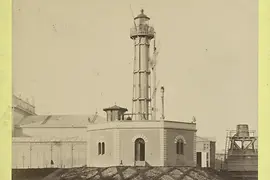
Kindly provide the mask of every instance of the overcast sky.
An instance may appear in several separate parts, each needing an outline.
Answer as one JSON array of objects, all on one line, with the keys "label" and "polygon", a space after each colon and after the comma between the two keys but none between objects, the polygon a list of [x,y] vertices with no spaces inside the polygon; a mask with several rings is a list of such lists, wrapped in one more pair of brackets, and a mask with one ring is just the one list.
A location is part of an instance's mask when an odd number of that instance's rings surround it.
[{"label": "overcast sky", "polygon": [[[217,149],[224,148],[226,129],[235,129],[238,123],[248,123],[251,129],[257,129],[257,22],[257,0],[169,0],[165,1],[145,0],[130,1],[126,0],[13,0],[13,89],[16,94],[22,93],[22,97],[29,98],[34,97],[37,113],[44,114],[93,114],[97,110],[103,116],[102,109],[115,104],[131,109],[132,89],[132,73],[133,43],[129,36],[129,31],[133,23],[130,4],[133,10],[134,16],[139,14],[142,7],[151,19],[151,23],[156,30],[160,48],[157,79],[165,86],[165,116],[168,120],[191,121],[194,115],[197,119],[198,136],[217,137]],[[157,99],[159,111],[160,109],[160,94],[158,89]],[[160,117],[160,110],[157,115]]]}]

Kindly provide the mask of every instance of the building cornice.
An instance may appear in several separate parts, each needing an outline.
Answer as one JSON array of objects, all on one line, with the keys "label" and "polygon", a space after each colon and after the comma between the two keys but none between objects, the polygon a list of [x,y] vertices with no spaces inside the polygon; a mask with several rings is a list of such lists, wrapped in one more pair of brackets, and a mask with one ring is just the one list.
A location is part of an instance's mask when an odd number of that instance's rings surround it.
[{"label": "building cornice", "polygon": [[110,122],[98,124],[94,124],[88,125],[87,130],[88,131],[102,130],[109,129],[178,129],[187,130],[196,131],[196,124],[190,123],[181,122],[167,121],[154,121],[148,120],[150,121],[128,121]]},{"label": "building cornice", "polygon": [[87,128],[86,124],[85,126],[81,125],[82,126],[77,126],[73,125],[75,126],[69,125],[46,125],[34,124],[36,125],[30,124],[26,124],[28,125],[22,125],[18,127],[25,128]]}]

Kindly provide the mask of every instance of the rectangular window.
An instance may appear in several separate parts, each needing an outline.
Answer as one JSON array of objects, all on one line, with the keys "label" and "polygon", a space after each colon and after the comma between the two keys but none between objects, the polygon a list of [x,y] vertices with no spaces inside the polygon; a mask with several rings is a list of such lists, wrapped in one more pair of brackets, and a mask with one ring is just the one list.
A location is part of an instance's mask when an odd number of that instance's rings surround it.
[{"label": "rectangular window", "polygon": [[204,150],[207,150],[208,148],[208,144],[204,144]]}]

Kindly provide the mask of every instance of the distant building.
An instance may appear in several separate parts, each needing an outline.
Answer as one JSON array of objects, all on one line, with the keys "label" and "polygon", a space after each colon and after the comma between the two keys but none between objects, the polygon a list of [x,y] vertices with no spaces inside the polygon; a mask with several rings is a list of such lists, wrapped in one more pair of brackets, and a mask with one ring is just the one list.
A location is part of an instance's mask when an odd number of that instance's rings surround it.
[{"label": "distant building", "polygon": [[[12,113],[14,125],[13,126],[12,155],[12,168],[35,168],[58,167],[78,167],[86,165],[86,138],[87,126],[94,123],[102,123],[106,122],[106,119],[96,114],[94,115],[37,115],[33,113],[31,114],[24,108],[28,106],[14,106]],[[21,99],[14,96],[12,97],[14,98]]]},{"label": "distant building", "polygon": [[24,118],[29,116],[36,115],[35,110],[35,106],[28,101],[22,99],[22,98],[15,95],[13,95],[12,102],[12,118],[13,122],[12,123],[12,132],[14,136],[15,131],[14,131],[15,129],[20,123]]},{"label": "distant building", "polygon": [[214,139],[212,138],[198,137],[197,135],[196,140],[196,144],[197,162],[197,166],[202,167],[206,167],[213,168],[214,170],[215,166],[215,159],[216,147],[216,143]]},{"label": "distant building", "polygon": [[215,169],[220,170],[224,169],[224,161],[225,153],[216,153],[215,158]]}]

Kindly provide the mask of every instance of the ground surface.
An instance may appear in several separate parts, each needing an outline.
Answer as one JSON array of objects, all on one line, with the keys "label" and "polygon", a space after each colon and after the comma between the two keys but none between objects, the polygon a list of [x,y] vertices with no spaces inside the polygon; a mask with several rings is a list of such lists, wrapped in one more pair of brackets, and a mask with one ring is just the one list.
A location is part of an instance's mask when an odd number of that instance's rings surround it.
[{"label": "ground surface", "polygon": [[59,169],[55,171],[46,177],[41,180],[103,180],[145,180],[149,179],[164,180],[230,180],[227,178],[222,178],[216,171],[208,169],[204,169],[188,167],[116,167],[100,168],[96,168],[80,167],[82,168],[63,169]]},{"label": "ground surface", "polygon": [[12,172],[12,180],[42,180],[43,178],[48,176],[48,175],[53,173],[56,172],[57,169],[53,168],[46,168],[42,169],[13,169]]}]

